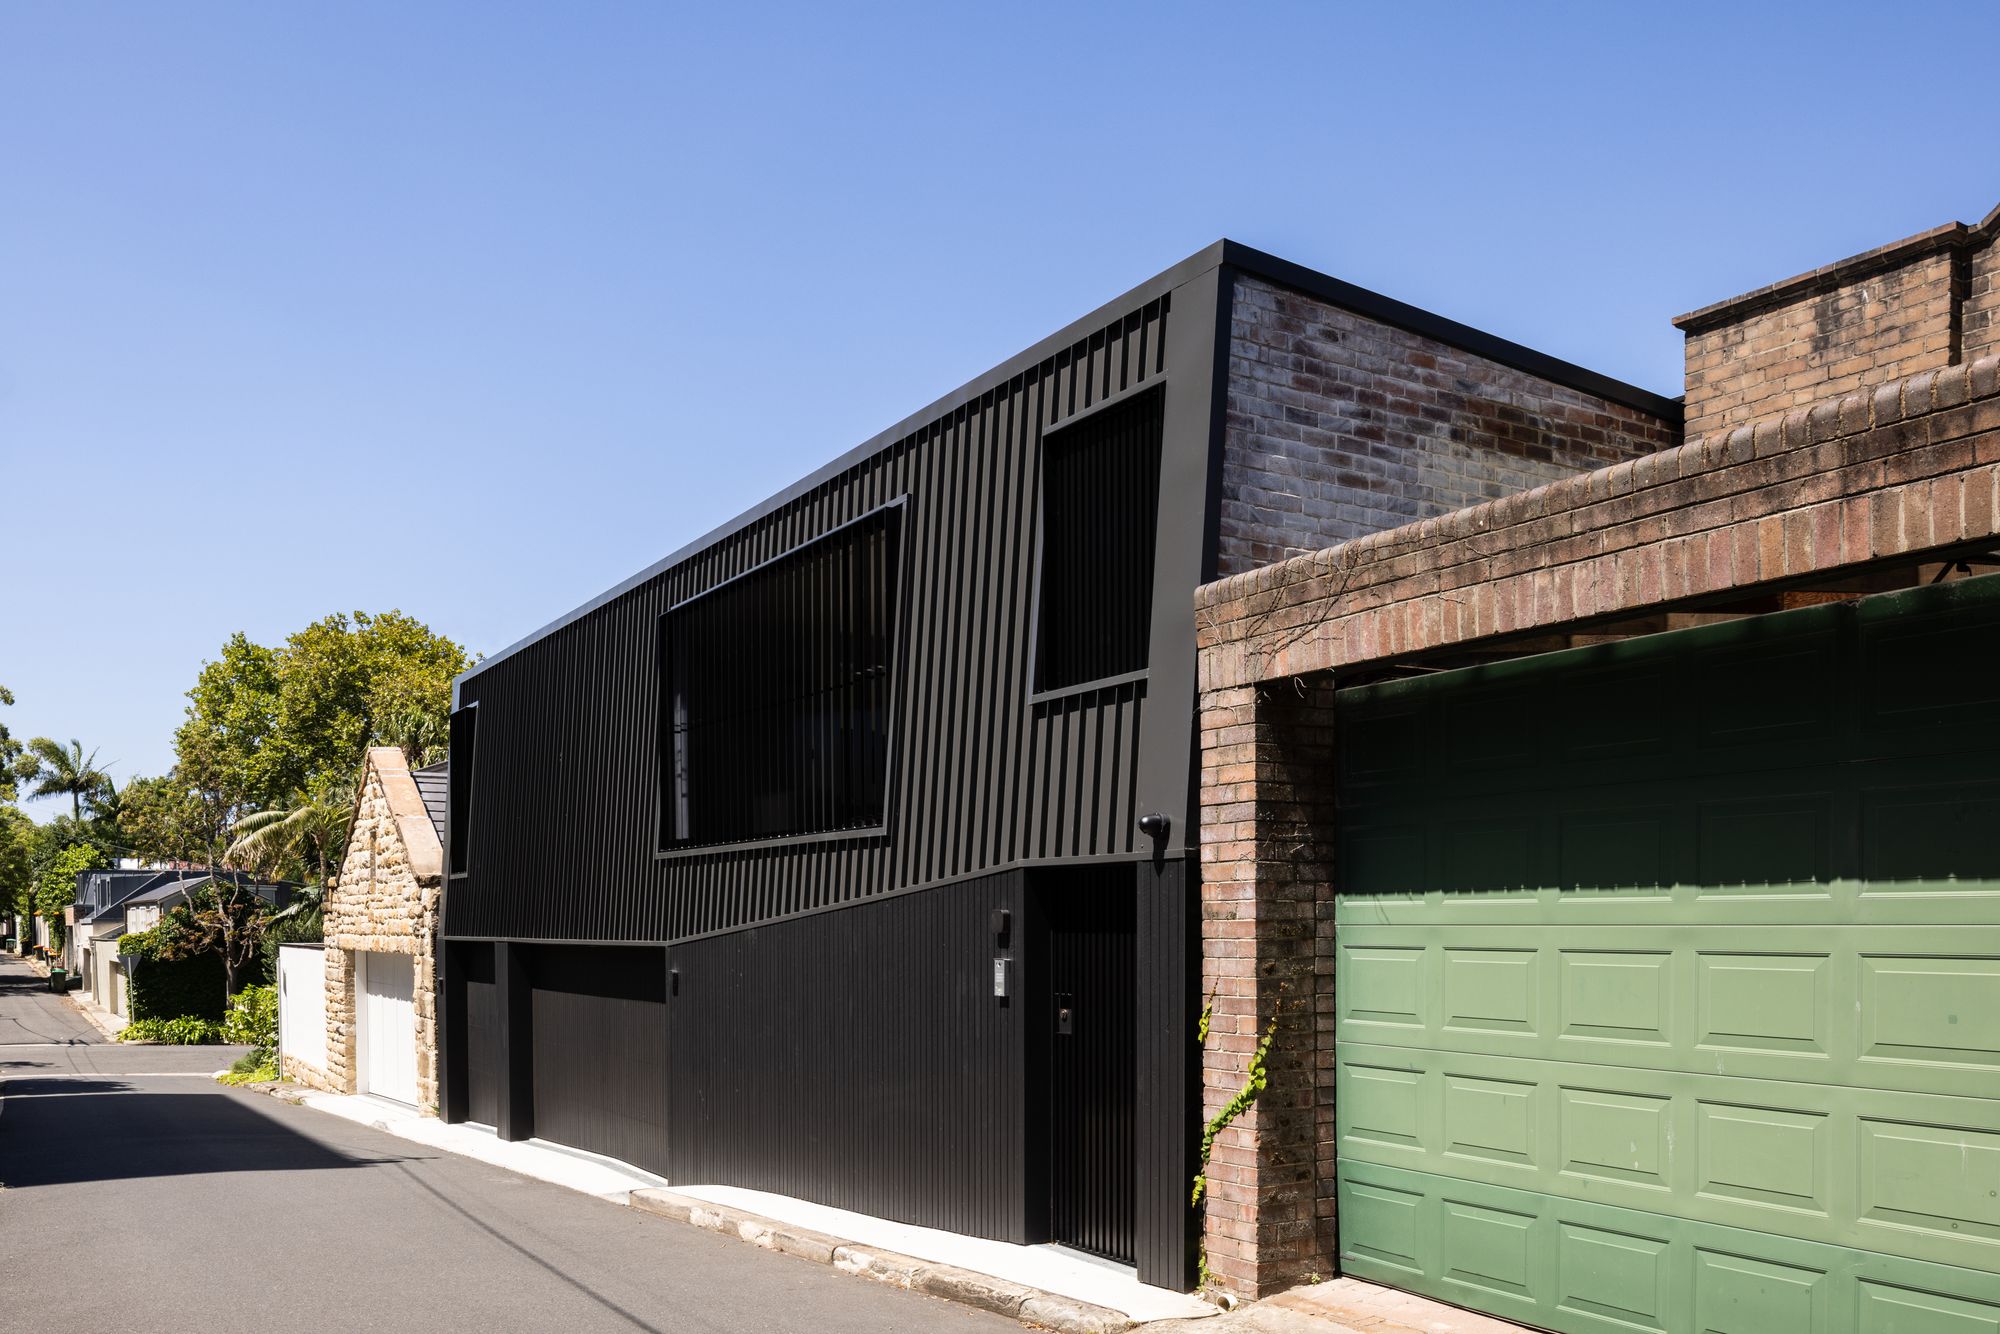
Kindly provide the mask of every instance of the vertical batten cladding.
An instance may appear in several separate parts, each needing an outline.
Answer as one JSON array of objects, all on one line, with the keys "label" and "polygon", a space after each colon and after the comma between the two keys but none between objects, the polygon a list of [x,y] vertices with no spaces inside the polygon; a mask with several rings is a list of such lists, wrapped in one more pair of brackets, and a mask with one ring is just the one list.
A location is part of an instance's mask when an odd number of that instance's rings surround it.
[{"label": "vertical batten cladding", "polygon": [[[447,935],[503,939],[668,941],[741,927],[887,892],[963,878],[1025,858],[1133,853],[1133,785],[1145,681],[1036,704],[1029,703],[1040,442],[1044,430],[1164,374],[1169,298],[1161,297],[889,445],[750,524],[465,679],[459,703],[482,706],[467,874],[447,897]],[[886,835],[657,855],[660,746],[659,618],[669,608],[897,498],[906,497]],[[754,656],[769,647],[745,643],[732,651]]]}]

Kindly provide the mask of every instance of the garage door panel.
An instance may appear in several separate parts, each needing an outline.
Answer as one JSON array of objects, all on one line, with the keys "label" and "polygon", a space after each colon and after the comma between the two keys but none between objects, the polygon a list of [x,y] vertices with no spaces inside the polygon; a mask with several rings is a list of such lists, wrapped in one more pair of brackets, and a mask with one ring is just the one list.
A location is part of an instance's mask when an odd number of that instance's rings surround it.
[{"label": "garage door panel", "polygon": [[1772,927],[1747,935],[1738,927],[1709,925],[1642,927],[1347,926],[1337,932],[1335,969],[1336,1041],[1660,1070],[1686,1070],[1813,1083],[1991,1096],[2000,1088],[2000,927]]},{"label": "garage door panel", "polygon": [[1440,800],[1419,805],[1350,803],[1342,812],[1335,919],[1342,924],[1617,923],[1635,925],[1701,922],[1735,924],[2000,922],[2000,781],[1990,754],[1923,760],[1876,761],[1845,766],[1836,774],[1784,771],[1691,784],[1651,781],[1569,794],[1524,794],[1472,804]]},{"label": "garage door panel", "polygon": [[1343,1221],[1354,1211],[1369,1222],[1368,1238],[1391,1233],[1371,1226],[1385,1207],[1406,1250],[1389,1259],[1367,1239],[1350,1245],[1343,1226],[1340,1260],[1345,1271],[1567,1334],[1617,1330],[1701,1331],[1705,1334],[1955,1334],[2000,1330],[2000,1278],[1989,1272],[1842,1247],[1697,1219],[1675,1219],[1594,1200],[1573,1200],[1374,1164],[1354,1163],[1342,1169],[1337,1200]]},{"label": "garage door panel", "polygon": [[2000,1271],[2000,1168],[2000,1104],[1993,1100],[1790,1084],[1775,1081],[1355,1046],[1338,1055],[1337,1096],[1352,1100],[1341,1120],[1339,1159],[1643,1211],[1947,1264]]},{"label": "garage door panel", "polygon": [[1860,638],[1858,696],[1862,726],[1871,734],[1871,744],[1883,750],[1934,749],[1941,743],[1957,749],[1975,743],[1981,733],[1989,744],[2000,721],[2000,672],[1953,670],[1958,665],[2000,661],[2000,606],[1978,580],[1926,590],[1923,596],[1864,601],[1857,614]]}]

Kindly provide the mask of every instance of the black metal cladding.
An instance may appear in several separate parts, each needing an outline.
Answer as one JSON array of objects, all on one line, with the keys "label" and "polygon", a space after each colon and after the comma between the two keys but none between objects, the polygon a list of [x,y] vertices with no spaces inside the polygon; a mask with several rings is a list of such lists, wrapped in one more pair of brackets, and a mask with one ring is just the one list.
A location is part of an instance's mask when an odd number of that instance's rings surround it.
[{"label": "black metal cladding", "polygon": [[501,1027],[502,1018],[495,976],[493,946],[482,942],[449,945],[447,985],[459,991],[455,1008],[464,1018],[463,1027],[451,1036],[463,1050],[462,1062],[454,1052],[453,1073],[463,1080],[465,1118],[487,1126],[499,1125],[505,1057],[505,1039]]},{"label": "black metal cladding", "polygon": [[901,506],[888,506],[670,609],[661,621],[665,730],[661,757],[662,835],[665,846],[710,844],[881,827],[885,816]]},{"label": "black metal cladding", "polygon": [[667,1176],[678,1182],[720,1182],[792,1195],[880,1217],[1018,1242],[1042,1241],[1031,1213],[1037,1193],[1024,1166],[1028,1100],[1023,1085],[1021,1026],[1030,1014],[1019,987],[1005,1001],[991,994],[992,958],[1020,952],[993,935],[993,910],[1023,920],[1022,872],[1013,871],[809,917],[674,945],[665,952],[680,981],[672,998],[671,1119]]},{"label": "black metal cladding", "polygon": [[1052,691],[1143,670],[1148,658],[1163,426],[1163,394],[1155,387],[1102,410],[1046,438],[1043,453],[1043,516],[1037,625],[1038,689]]},{"label": "black metal cladding", "polygon": [[[480,705],[477,772],[471,776],[466,852],[472,873],[454,881],[444,909],[448,937],[663,942],[824,908],[877,894],[968,877],[1036,857],[1130,854],[1138,850],[1131,805],[1148,683],[1143,679],[1034,704],[1029,656],[1043,432],[1165,373],[1169,298],[1159,297],[869,456],[762,517],[462,680],[459,703]],[[894,748],[882,836],[659,854],[660,697],[657,628],[668,609],[900,498],[905,498],[900,538],[906,571],[891,716]],[[1189,727],[1188,701],[1173,700],[1171,726]]]}]

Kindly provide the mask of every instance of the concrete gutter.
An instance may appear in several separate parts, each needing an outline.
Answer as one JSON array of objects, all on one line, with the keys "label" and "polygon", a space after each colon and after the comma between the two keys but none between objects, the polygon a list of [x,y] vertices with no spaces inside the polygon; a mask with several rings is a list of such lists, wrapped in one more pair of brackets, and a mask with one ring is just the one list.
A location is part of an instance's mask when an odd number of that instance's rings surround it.
[{"label": "concrete gutter", "polygon": [[1006,1315],[1027,1325],[1075,1334],[1104,1334],[1136,1328],[1141,1322],[1128,1313],[1028,1284],[818,1231],[727,1204],[672,1192],[661,1178],[607,1158],[537,1141],[502,1142],[490,1130],[465,1124],[448,1124],[410,1108],[364,1095],[327,1094],[280,1082],[238,1086],[364,1125],[429,1148],[454,1153],[660,1217],[732,1235],[748,1242],[862,1277]]},{"label": "concrete gutter", "polygon": [[1025,1325],[1073,1334],[1110,1334],[1135,1328],[1135,1322],[1122,1312],[984,1274],[861,1245],[845,1239],[792,1226],[758,1215],[657,1188],[632,1191],[629,1206],[678,1222],[737,1236],[744,1241],[839,1269],[846,1273],[1015,1318]]}]

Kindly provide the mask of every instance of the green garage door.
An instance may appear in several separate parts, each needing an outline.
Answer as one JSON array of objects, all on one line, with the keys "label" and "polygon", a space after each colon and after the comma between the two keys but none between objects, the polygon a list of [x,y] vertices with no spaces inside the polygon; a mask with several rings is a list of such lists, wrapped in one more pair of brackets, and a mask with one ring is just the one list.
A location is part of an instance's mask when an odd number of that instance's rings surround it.
[{"label": "green garage door", "polygon": [[1964,582],[1344,692],[1339,696],[1340,820],[1337,987],[1338,1228],[1345,1271],[1551,1330],[1732,1334],[1966,1334],[2000,1331],[2000,578]]}]

